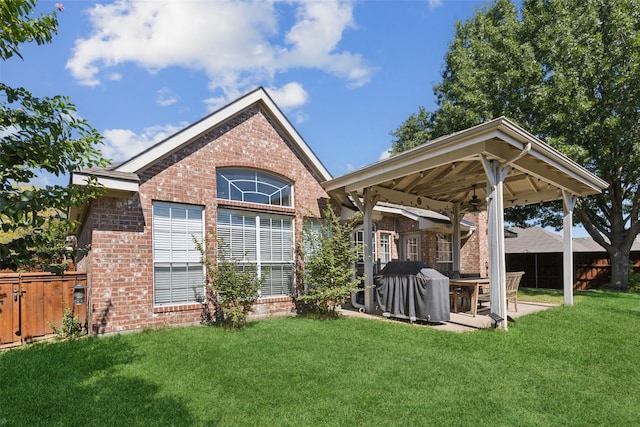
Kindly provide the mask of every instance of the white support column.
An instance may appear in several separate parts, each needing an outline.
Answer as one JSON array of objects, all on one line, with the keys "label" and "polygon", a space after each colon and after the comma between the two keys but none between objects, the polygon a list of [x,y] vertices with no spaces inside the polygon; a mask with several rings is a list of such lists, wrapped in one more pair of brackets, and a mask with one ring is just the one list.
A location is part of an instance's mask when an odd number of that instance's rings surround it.
[{"label": "white support column", "polygon": [[365,247],[363,252],[364,256],[364,282],[365,312],[372,313],[375,311],[375,305],[373,277],[373,241],[372,237],[373,221],[373,210],[377,200],[372,196],[369,188],[365,188],[363,195],[363,212],[364,216],[363,220],[364,224],[364,243]]},{"label": "white support column", "polygon": [[490,277],[490,305],[491,313],[496,315],[503,319],[497,326],[504,330],[508,330],[506,294],[506,273],[504,241],[504,203],[503,199],[504,189],[504,179],[510,169],[493,160],[489,160],[482,156],[482,161],[487,177],[487,200],[489,251]]},{"label": "white support column", "polygon": [[453,213],[452,217],[453,229],[452,247],[453,267],[452,265],[454,271],[461,271],[461,249],[460,226],[461,219],[460,210],[460,203],[453,203]]},{"label": "white support column", "polygon": [[563,238],[564,242],[563,249],[563,284],[564,306],[573,306],[573,292],[574,274],[573,251],[572,229],[573,225],[573,212],[577,197],[563,190],[562,192],[563,198],[563,209],[564,213],[563,224]]}]

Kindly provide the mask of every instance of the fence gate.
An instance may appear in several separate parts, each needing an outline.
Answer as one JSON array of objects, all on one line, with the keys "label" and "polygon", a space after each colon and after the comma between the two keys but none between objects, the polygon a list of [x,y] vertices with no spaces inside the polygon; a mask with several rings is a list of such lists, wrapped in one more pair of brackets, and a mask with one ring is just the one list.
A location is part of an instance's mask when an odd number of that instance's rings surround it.
[{"label": "fence gate", "polygon": [[86,305],[73,305],[73,286],[78,285],[86,286],[86,273],[72,272],[67,272],[62,276],[47,273],[0,273],[0,345],[22,342],[29,342],[36,338],[46,336],[53,333],[50,323],[58,327],[62,326],[63,313],[66,307],[72,308],[75,314],[79,315],[81,322],[86,322]]}]

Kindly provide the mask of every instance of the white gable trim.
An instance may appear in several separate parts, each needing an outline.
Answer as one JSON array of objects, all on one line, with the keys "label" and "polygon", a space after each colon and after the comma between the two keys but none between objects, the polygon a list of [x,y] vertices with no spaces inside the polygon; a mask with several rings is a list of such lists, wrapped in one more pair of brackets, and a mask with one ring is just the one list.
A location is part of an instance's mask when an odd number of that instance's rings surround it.
[{"label": "white gable trim", "polygon": [[[98,183],[107,189],[134,193],[138,191],[139,187],[138,182],[131,181],[102,176],[95,176]],[[72,174],[71,181],[72,184],[82,185],[86,185],[91,177],[91,174],[84,174],[80,172],[76,172]]]},{"label": "white gable trim", "polygon": [[156,163],[166,156],[180,149],[214,127],[244,110],[259,102],[274,119],[308,163],[315,171],[321,181],[330,180],[332,176],[299,134],[262,87],[254,91],[220,109],[199,121],[178,132],[118,166],[113,170],[121,172],[137,173]]}]

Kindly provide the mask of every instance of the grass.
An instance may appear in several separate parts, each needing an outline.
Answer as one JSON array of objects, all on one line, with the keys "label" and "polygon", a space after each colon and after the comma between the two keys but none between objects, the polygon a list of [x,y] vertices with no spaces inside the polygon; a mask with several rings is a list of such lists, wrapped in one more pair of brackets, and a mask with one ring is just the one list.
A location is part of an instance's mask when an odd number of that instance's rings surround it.
[{"label": "grass", "polygon": [[[562,289],[527,288],[520,287],[518,291],[518,300],[522,301],[543,303],[562,304],[564,301],[564,294]],[[583,296],[588,295],[592,291],[574,291],[574,303],[579,302]]]},{"label": "grass", "polygon": [[459,334],[394,322],[349,318],[332,321],[316,321],[303,318],[283,318],[250,323],[246,329],[235,333],[211,327],[176,328],[46,345],[37,345],[0,353],[0,425],[22,426],[129,425],[246,425],[253,426],[366,425],[370,426],[447,425],[537,426],[542,425],[637,425],[640,415],[640,371],[638,367],[640,326],[640,294],[586,292],[574,307],[559,307],[516,319],[509,331],[489,330]]}]

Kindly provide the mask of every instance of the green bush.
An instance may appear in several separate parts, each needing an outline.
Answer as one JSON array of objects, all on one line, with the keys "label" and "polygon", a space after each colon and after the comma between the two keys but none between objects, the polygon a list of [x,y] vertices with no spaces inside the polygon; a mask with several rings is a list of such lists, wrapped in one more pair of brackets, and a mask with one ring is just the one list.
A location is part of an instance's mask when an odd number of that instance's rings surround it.
[{"label": "green bush", "polygon": [[629,284],[630,290],[636,292],[640,292],[640,272],[635,272],[633,262],[630,262],[629,267]]},{"label": "green bush", "polygon": [[51,322],[49,322],[49,325],[53,330],[59,339],[67,340],[68,339],[76,339],[84,334],[84,330],[78,315],[74,315],[72,310],[70,307],[66,307],[63,314],[62,325],[61,329],[57,327]]},{"label": "green bush", "polygon": [[[243,263],[231,256],[227,245],[223,239],[219,239],[212,233],[213,237],[202,242],[195,240],[196,246],[200,252],[202,261],[205,266],[207,282],[207,302],[204,308],[202,318],[204,323],[216,324],[229,327],[233,329],[242,329],[246,324],[248,315],[252,310],[264,278],[258,275],[256,264],[250,263]],[[215,258],[209,255],[208,248],[217,249]]]},{"label": "green bush", "polygon": [[323,213],[323,221],[318,224],[307,221],[304,228],[304,264],[303,273],[305,288],[304,294],[298,297],[299,301],[305,303],[310,311],[322,317],[338,317],[336,309],[347,300],[352,292],[357,292],[362,279],[356,276],[355,263],[358,259],[358,252],[362,250],[361,245],[352,245],[352,237],[358,216],[346,222],[342,222],[331,209],[327,208]]}]

